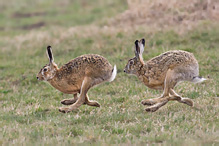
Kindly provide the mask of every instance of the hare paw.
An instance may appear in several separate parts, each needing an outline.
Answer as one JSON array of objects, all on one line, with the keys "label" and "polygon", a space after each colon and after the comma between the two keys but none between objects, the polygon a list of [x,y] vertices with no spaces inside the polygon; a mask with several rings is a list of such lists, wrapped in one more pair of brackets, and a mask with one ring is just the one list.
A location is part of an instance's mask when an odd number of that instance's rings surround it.
[{"label": "hare paw", "polygon": [[94,105],[94,106],[99,107],[100,107],[100,105],[97,101]]},{"label": "hare paw", "polygon": [[66,113],[70,112],[69,108],[67,107],[60,107],[59,110],[59,112]]},{"label": "hare paw", "polygon": [[159,108],[155,106],[151,106],[153,107],[149,107],[145,109],[147,112],[154,112],[158,110]]},{"label": "hare paw", "polygon": [[151,106],[149,105],[153,105],[157,103],[152,99],[147,99],[142,101],[141,100],[141,104]]},{"label": "hare paw", "polygon": [[93,106],[98,107],[100,107],[100,104],[98,102],[94,102],[93,105]]},{"label": "hare paw", "polygon": [[65,99],[61,101],[61,104],[66,105],[70,105],[76,102],[78,100],[76,99]]},{"label": "hare paw", "polygon": [[100,104],[98,102],[94,101],[91,102],[90,100],[89,102],[85,103],[90,106],[100,107]]},{"label": "hare paw", "polygon": [[192,100],[188,98],[182,98],[181,102],[188,105],[193,107],[194,104]]}]

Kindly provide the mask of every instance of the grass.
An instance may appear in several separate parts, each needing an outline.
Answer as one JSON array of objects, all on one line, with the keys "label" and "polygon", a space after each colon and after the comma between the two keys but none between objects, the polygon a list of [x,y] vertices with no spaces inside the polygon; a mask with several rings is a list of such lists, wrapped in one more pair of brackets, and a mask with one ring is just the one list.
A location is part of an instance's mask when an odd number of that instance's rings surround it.
[{"label": "grass", "polygon": [[[201,23],[195,28],[180,35],[175,31],[171,29],[157,30],[152,30],[145,26],[140,26],[134,29],[127,28],[101,27],[108,17],[112,17],[126,9],[127,5],[125,1],[107,1],[103,2],[99,0],[92,1],[76,1],[67,3],[64,7],[58,7],[58,1],[39,1],[29,5],[30,1],[22,0],[19,6],[10,1],[4,5],[4,12],[0,17],[8,22],[0,22],[0,26],[4,28],[0,33],[0,129],[0,144],[8,145],[13,144],[77,144],[79,143],[97,145],[108,144],[137,144],[192,145],[214,145],[218,144],[219,134],[219,119],[218,115],[219,111],[219,61],[218,54],[219,38],[218,40],[219,29],[218,25],[212,22],[206,23]],[[134,56],[133,48],[134,40],[145,37],[147,45],[143,56],[145,61],[165,51],[179,49],[188,51],[193,53],[199,62],[200,68],[200,75],[209,79],[204,83],[195,85],[188,82],[183,82],[176,87],[176,91],[182,96],[192,98],[196,105],[192,108],[176,102],[171,102],[156,112],[154,113],[147,113],[144,106],[140,104],[142,99],[157,97],[162,93],[145,87],[135,76],[128,76],[122,72],[129,58]],[[58,113],[58,107],[63,106],[59,103],[63,98],[72,98],[72,95],[63,94],[44,82],[37,82],[36,75],[41,68],[48,62],[46,55],[46,45],[52,44],[55,62],[60,66],[73,58],[83,54],[95,53],[106,57],[112,65],[116,64],[118,69],[118,74],[116,79],[111,83],[105,83],[90,90],[89,95],[91,99],[96,100],[101,104],[101,108],[96,108],[83,105],[77,110],[67,114]],[[10,17],[16,12],[23,13],[32,13],[37,11],[44,12],[49,15],[43,16],[32,16],[29,18],[19,18],[19,23],[16,24],[17,18],[9,21]],[[40,21],[45,21],[45,26],[28,30],[22,29],[22,27]],[[15,9],[8,9],[11,7]]]}]

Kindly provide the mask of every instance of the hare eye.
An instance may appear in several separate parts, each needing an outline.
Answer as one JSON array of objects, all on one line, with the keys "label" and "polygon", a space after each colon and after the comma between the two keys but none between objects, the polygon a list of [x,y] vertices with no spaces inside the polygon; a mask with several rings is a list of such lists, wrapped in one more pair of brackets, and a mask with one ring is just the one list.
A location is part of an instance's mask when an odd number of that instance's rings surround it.
[{"label": "hare eye", "polygon": [[135,62],[132,61],[130,61],[130,65],[131,65]]},{"label": "hare eye", "polygon": [[43,71],[46,72],[47,70],[47,68],[44,68]]}]

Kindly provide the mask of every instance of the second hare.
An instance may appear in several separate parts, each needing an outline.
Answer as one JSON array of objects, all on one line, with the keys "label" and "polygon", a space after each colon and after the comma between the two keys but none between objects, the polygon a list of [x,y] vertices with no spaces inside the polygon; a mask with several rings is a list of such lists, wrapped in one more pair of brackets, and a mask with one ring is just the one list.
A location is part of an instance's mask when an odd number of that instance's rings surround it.
[{"label": "second hare", "polygon": [[184,98],[179,95],[174,91],[174,86],[181,81],[190,81],[196,83],[201,82],[206,79],[199,77],[199,67],[198,63],[193,54],[188,52],[179,50],[171,51],[166,52],[160,55],[153,58],[146,62],[143,61],[142,55],[144,50],[145,44],[145,40],[141,39],[140,41],[136,40],[135,43],[135,57],[129,60],[124,70],[125,73],[129,74],[133,74],[137,76],[145,85],[152,89],[163,90],[163,94],[158,98],[142,100],[141,104],[150,106],[145,111],[152,112],[157,110],[171,100],[175,100],[181,103],[186,104],[193,107],[193,101],[188,98]]},{"label": "second hare", "polygon": [[[83,104],[88,104],[86,105],[100,107],[99,102],[89,100],[87,93],[89,89],[96,85],[107,81],[110,82],[115,79],[117,73],[116,66],[113,68],[111,64],[103,57],[99,55],[92,54],[84,55],[78,57],[72,60],[60,68],[55,64],[52,52],[51,46],[47,46],[47,53],[49,60],[49,64],[45,65],[40,71],[37,76],[37,80],[43,80],[48,82],[55,88],[64,93],[69,94],[73,94],[75,98],[71,99],[65,99],[60,102],[65,105],[71,105],[67,107],[63,107],[59,108],[60,112],[66,113],[78,108]],[[76,94],[80,93],[79,98]]]}]

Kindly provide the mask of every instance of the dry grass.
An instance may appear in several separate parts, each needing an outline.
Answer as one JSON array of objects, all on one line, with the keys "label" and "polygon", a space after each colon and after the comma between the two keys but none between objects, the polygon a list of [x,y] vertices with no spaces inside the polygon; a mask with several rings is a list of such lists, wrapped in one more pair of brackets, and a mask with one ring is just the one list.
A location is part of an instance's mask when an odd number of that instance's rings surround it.
[{"label": "dry grass", "polygon": [[129,9],[124,12],[111,20],[110,23],[113,26],[134,26],[139,25],[162,28],[167,28],[170,26],[178,26],[178,32],[183,33],[183,31],[192,29],[195,24],[195,26],[201,21],[206,20],[215,21],[219,21],[219,2],[215,0],[208,0],[210,1],[205,0],[201,1],[202,0],[183,0],[185,1],[170,0],[166,1],[162,0],[127,0]]}]

